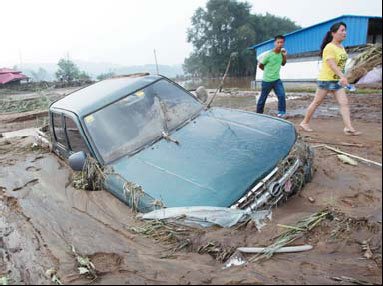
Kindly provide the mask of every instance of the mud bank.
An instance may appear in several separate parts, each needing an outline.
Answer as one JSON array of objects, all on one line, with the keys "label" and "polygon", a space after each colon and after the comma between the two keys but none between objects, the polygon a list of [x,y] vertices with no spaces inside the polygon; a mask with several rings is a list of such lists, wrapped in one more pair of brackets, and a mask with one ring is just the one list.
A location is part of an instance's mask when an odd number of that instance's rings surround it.
[{"label": "mud bank", "polygon": [[[381,258],[382,252],[382,169],[361,163],[356,167],[343,164],[333,153],[323,149],[316,149],[315,174],[313,182],[307,185],[302,192],[274,211],[272,222],[259,232],[250,225],[237,229],[214,228],[187,232],[178,239],[169,240],[160,235],[156,238],[143,230],[147,224],[136,219],[134,212],[106,191],[86,192],[74,189],[71,185],[73,174],[66,164],[54,155],[41,149],[32,148],[34,138],[0,138],[0,277],[8,277],[11,284],[53,284],[45,274],[48,269],[55,268],[61,282],[67,284],[132,284],[332,284],[336,285],[349,284],[342,276],[373,283],[382,284]],[[292,225],[315,212],[328,208],[333,216],[294,244],[313,244],[313,250],[304,253],[280,254],[260,264],[250,263],[225,269],[222,261],[218,259],[221,254],[242,246],[268,246],[276,236],[285,231],[279,224]],[[330,117],[319,113],[312,126],[317,132],[301,135],[314,145],[325,143],[338,147],[347,152],[381,162],[382,152],[382,132],[381,121],[374,121],[367,112],[359,112],[361,118],[354,118],[356,127],[365,133],[363,137],[347,137],[343,135],[341,119],[337,115]],[[98,279],[93,281],[79,274],[77,261],[72,249],[72,245],[80,255],[89,258],[96,268]],[[377,106],[378,96],[371,95],[372,100],[361,103],[363,109],[379,113]],[[289,101],[289,107],[307,105],[312,97],[308,94],[305,99]],[[239,100],[237,108],[253,110],[255,105]],[[274,107],[271,103],[266,111],[272,114]],[[228,107],[228,103],[223,100],[218,104]],[[292,118],[293,123],[299,123],[300,118]],[[336,103],[330,101],[329,106],[336,108]],[[252,255],[244,255],[247,261]]]}]

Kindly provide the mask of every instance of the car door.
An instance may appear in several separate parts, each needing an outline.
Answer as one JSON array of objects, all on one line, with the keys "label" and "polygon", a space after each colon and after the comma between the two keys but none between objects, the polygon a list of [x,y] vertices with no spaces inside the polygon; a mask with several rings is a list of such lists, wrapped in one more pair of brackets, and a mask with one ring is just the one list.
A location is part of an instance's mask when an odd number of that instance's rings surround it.
[{"label": "car door", "polygon": [[71,114],[64,112],[53,111],[51,114],[53,139],[54,139],[53,148],[54,152],[61,157],[68,159],[71,154],[82,151],[86,153],[90,154],[89,148],[81,132],[75,116]]},{"label": "car door", "polygon": [[68,141],[65,130],[65,125],[64,114],[60,112],[51,112],[51,121],[52,127],[51,129],[53,141],[53,151],[59,156],[66,159],[69,157],[70,153]]}]

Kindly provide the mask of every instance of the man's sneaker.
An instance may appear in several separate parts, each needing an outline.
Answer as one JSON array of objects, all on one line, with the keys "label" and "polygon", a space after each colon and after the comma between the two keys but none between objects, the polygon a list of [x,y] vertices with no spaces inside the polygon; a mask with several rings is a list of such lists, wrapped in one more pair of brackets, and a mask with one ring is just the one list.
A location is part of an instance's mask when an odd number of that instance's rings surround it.
[{"label": "man's sneaker", "polygon": [[286,118],[286,114],[278,113],[277,116],[278,118],[285,119]]}]

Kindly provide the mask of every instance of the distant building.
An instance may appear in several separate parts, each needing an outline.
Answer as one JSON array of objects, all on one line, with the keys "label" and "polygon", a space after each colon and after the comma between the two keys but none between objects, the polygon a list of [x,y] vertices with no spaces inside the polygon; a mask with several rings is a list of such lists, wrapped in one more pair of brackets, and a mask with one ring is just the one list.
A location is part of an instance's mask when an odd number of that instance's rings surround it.
[{"label": "distant building", "polygon": [[[321,66],[321,60],[319,56],[320,45],[326,33],[334,23],[342,21],[347,25],[347,37],[343,44],[349,52],[350,59],[356,54],[351,52],[354,48],[363,46],[369,43],[382,43],[382,17],[362,16],[345,15],[305,28],[295,31],[285,35],[286,39],[285,45],[288,55],[288,64],[281,69],[281,78],[286,81],[294,83],[305,82],[315,82]],[[262,43],[249,47],[255,52],[255,56],[258,57],[263,53],[274,48],[274,38]],[[262,80],[263,71],[257,68],[256,77],[257,82]]]},{"label": "distant building", "polygon": [[29,78],[20,72],[12,69],[4,68],[0,68],[0,86],[8,84],[18,84],[22,81],[27,81]]}]

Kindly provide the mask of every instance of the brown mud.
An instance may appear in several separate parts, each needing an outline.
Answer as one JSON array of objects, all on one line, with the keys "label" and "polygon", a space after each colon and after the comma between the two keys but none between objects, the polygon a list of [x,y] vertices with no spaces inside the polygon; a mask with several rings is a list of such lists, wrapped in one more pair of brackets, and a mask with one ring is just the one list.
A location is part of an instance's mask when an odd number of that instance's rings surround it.
[{"label": "brown mud", "polygon": [[[273,211],[272,221],[259,232],[251,225],[238,229],[225,229],[217,228],[198,230],[186,230],[180,237],[169,230],[156,238],[148,232],[141,231],[147,224],[136,219],[134,212],[106,191],[87,192],[74,189],[71,185],[73,174],[67,164],[51,153],[39,148],[31,148],[35,140],[31,137],[0,138],[0,277],[9,277],[9,284],[54,284],[46,275],[47,269],[56,268],[59,280],[65,284],[173,284],[328,284],[339,285],[350,284],[350,278],[377,284],[382,284],[382,251],[382,169],[360,162],[357,167],[343,164],[332,151],[316,147],[314,180],[305,186],[301,193]],[[361,137],[349,137],[342,134],[342,124],[335,101],[329,98],[313,120],[312,126],[317,132],[300,134],[313,145],[329,144],[346,152],[379,162],[382,158],[381,94],[350,95],[350,100],[355,127],[365,133]],[[332,217],[293,244],[310,244],[314,246],[313,250],[303,253],[279,254],[262,263],[250,263],[225,269],[221,258],[227,258],[237,246],[265,246],[270,244],[273,238],[286,230],[277,225],[292,225],[318,211],[331,209]],[[219,97],[215,105],[255,111],[255,100],[253,95],[237,97]],[[306,94],[288,102],[289,113],[293,115],[289,120],[298,124],[313,95]],[[78,254],[89,258],[95,267],[98,278],[94,281],[79,275],[78,262],[72,250],[72,245]],[[2,130],[18,130],[17,126],[9,127],[7,114],[0,114],[5,117],[1,123]],[[273,102],[266,107],[266,113],[273,114],[277,103]],[[244,255],[247,260],[252,255]]]}]

